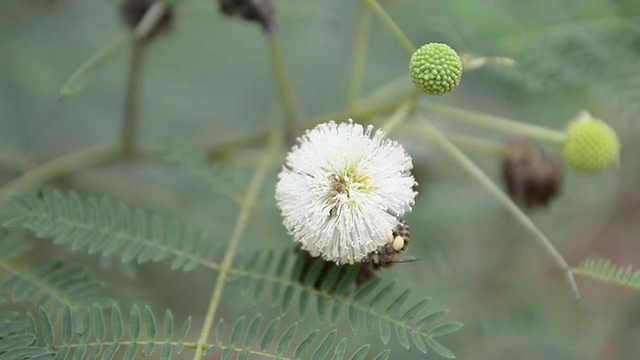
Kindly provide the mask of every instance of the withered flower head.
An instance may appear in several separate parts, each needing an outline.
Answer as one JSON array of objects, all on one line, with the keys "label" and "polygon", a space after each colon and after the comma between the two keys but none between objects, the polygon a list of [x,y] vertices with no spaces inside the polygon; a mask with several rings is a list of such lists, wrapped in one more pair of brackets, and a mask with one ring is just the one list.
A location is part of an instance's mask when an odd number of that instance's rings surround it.
[{"label": "withered flower head", "polygon": [[503,164],[503,174],[509,195],[524,207],[529,209],[541,206],[547,205],[552,199],[558,195],[563,178],[563,171],[562,162],[557,158],[552,158],[547,156],[537,147],[533,143],[526,139],[521,139],[510,144],[508,155]]},{"label": "withered flower head", "polygon": [[120,13],[125,23],[132,31],[136,29],[148,10],[156,3],[164,3],[163,13],[153,28],[149,30],[145,39],[146,40],[153,38],[157,35],[168,32],[173,28],[174,14],[173,6],[170,4],[161,0],[124,0],[120,7]]},{"label": "withered flower head", "polygon": [[272,34],[275,29],[275,13],[273,4],[273,0],[218,0],[220,11],[226,15],[232,17],[239,17],[248,21],[254,21],[260,24],[266,34]]}]

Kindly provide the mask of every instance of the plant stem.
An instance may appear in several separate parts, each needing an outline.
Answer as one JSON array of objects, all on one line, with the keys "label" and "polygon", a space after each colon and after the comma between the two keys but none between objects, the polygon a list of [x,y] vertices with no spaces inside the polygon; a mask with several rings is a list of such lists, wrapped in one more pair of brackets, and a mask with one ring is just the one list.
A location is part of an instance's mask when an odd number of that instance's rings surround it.
[{"label": "plant stem", "polygon": [[409,54],[413,54],[416,49],[415,47],[400,28],[379,4],[374,0],[363,0],[371,9],[375,11],[383,22],[389,29],[391,32],[408,52]]},{"label": "plant stem", "polygon": [[269,56],[271,61],[272,69],[274,73],[277,87],[285,117],[286,140],[291,146],[297,137],[297,125],[293,93],[291,87],[280,49],[279,44],[275,35],[266,36]]},{"label": "plant stem", "polygon": [[9,200],[11,196],[20,194],[43,182],[69,174],[80,169],[111,161],[119,158],[122,154],[121,149],[117,147],[106,147],[102,146],[88,149],[66,155],[49,161],[33,168],[27,171],[21,176],[3,186],[0,190],[0,203]]},{"label": "plant stem", "polygon": [[123,120],[120,140],[124,155],[133,155],[138,139],[139,116],[140,112],[139,107],[142,86],[141,82],[144,57],[151,33],[155,30],[157,24],[162,18],[167,10],[168,5],[162,1],[157,1],[152,4],[138,23],[133,31],[131,39],[131,49],[125,94],[125,100]]},{"label": "plant stem", "polygon": [[566,280],[576,303],[580,304],[581,298],[573,273],[565,260],[550,241],[529,218],[493,181],[436,128],[430,125],[427,121],[423,121],[423,127],[427,134],[432,134],[441,147],[445,150],[466,170],[490,192],[505,208],[511,212],[518,221],[528,230],[562,270],[564,271]]},{"label": "plant stem", "polygon": [[421,103],[420,106],[433,113],[437,113],[451,119],[463,121],[472,124],[478,125],[519,135],[533,138],[557,144],[561,144],[566,140],[566,135],[563,131],[555,130],[539,126],[517,122],[512,120],[495,116],[487,115],[459,109],[440,104],[430,103]]},{"label": "plant stem", "polygon": [[211,299],[198,342],[194,360],[199,360],[202,358],[207,339],[213,323],[226,283],[227,278],[231,270],[233,261],[235,257],[239,244],[254,206],[267,171],[271,163],[274,159],[281,141],[281,132],[272,132],[270,138],[268,149],[257,167],[242,203],[241,209],[226,250]]},{"label": "plant stem", "polygon": [[363,86],[364,72],[366,65],[366,58],[368,46],[371,20],[371,12],[370,8],[361,3],[360,9],[354,49],[352,56],[351,74],[347,99],[347,109],[351,111],[356,110],[358,99],[360,98]]},{"label": "plant stem", "polygon": [[142,67],[144,54],[144,43],[141,41],[133,40],[131,43],[131,50],[125,95],[124,112],[121,133],[121,145],[123,153],[130,156],[134,151],[137,139],[137,130],[139,119],[139,103],[141,88]]},{"label": "plant stem", "polygon": [[61,87],[59,95],[61,99],[68,98],[76,95],[83,87],[85,80],[89,73],[98,67],[124,47],[127,42],[126,36],[122,36],[100,49],[89,57],[86,61],[81,64],[78,68]]}]

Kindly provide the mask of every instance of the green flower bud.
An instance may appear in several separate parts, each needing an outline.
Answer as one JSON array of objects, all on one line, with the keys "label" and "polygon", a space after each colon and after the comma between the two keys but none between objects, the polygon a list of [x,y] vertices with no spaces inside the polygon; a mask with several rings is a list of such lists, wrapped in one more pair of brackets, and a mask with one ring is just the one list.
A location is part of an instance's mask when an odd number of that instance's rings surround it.
[{"label": "green flower bud", "polygon": [[591,118],[589,114],[585,114],[572,121],[567,128],[567,138],[564,144],[563,153],[563,158],[565,162],[575,169],[582,172],[599,172],[619,162],[619,141],[613,129],[606,123],[598,119]]},{"label": "green flower bud", "polygon": [[429,95],[440,95],[452,91],[460,82],[462,71],[462,65],[461,60],[457,53],[452,48],[445,44],[439,43],[431,43],[422,46],[412,54],[410,62],[410,72],[412,80],[417,87]]}]

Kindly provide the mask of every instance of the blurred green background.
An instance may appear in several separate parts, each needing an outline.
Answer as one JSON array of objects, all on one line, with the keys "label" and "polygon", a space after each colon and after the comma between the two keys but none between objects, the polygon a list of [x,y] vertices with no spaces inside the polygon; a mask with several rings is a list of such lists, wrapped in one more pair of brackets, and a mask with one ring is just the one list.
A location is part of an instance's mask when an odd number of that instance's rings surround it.
[{"label": "blurred green background", "polygon": [[[515,2],[505,0],[463,1],[383,1],[383,6],[416,45],[434,41],[445,42],[463,54],[513,57],[519,64],[513,68],[487,68],[464,74],[461,85],[451,94],[426,100],[560,129],[583,108],[613,125],[622,141],[621,168],[594,175],[581,175],[567,168],[561,196],[548,207],[529,214],[573,267],[586,257],[605,257],[640,269],[640,147],[638,121],[640,98],[640,2],[617,0]],[[461,359],[635,359],[640,357],[640,292],[577,278],[584,302],[578,311],[560,272],[520,223],[432,142],[400,132],[389,135],[402,143],[413,157],[420,187],[414,211],[405,218],[412,228],[411,254],[422,260],[396,266],[379,274],[386,280],[398,279],[403,287],[414,286],[412,301],[433,294],[431,308],[450,307],[448,319],[464,322],[465,328],[441,340]],[[263,34],[255,24],[221,16],[214,1],[185,0],[178,3],[174,30],[149,46],[144,69],[141,128],[143,147],[181,153],[183,162],[122,162],[83,170],[54,184],[58,187],[121,201],[202,228],[223,245],[229,237],[239,209],[233,198],[243,194],[265,144],[261,143],[235,150],[227,161],[204,166],[196,161],[205,149],[281,126],[283,116]],[[90,76],[83,91],[71,99],[59,100],[60,87],[83,61],[126,31],[118,16],[117,1],[45,0],[2,0],[0,6],[0,182],[6,183],[34,164],[94,145],[117,142],[124,98],[127,55],[124,50]],[[292,85],[301,126],[317,116],[344,111],[359,3],[355,0],[300,1],[276,0],[277,32]],[[109,283],[106,293],[123,303],[151,304],[160,314],[166,307],[175,311],[177,322],[192,314],[195,329],[199,329],[217,275],[203,268],[187,274],[170,271],[165,263],[136,267],[91,257],[70,254],[41,239],[34,257],[42,257],[53,251],[64,255],[68,262],[90,265],[95,278]],[[271,168],[241,245],[240,256],[256,249],[288,249],[292,247],[272,198],[277,173],[287,149],[283,144],[278,165]],[[374,15],[365,74],[364,93],[407,75],[408,54]],[[252,307],[242,299],[237,285],[230,284],[219,314],[231,321],[244,314],[277,314],[266,302]],[[425,358],[418,350],[404,350],[396,341],[383,345],[376,330],[349,337],[351,347],[371,342],[376,353],[391,347],[393,359]],[[510,136],[433,117],[438,128],[480,136],[502,143],[512,140]],[[499,184],[501,160],[470,152],[469,156]],[[329,324],[318,324],[312,314],[300,326],[330,330]],[[3,203],[0,214],[5,220],[12,208]],[[342,336],[350,336],[347,322],[339,325]],[[548,153],[559,154],[559,149],[546,146]],[[432,351],[425,357],[438,358]]]}]

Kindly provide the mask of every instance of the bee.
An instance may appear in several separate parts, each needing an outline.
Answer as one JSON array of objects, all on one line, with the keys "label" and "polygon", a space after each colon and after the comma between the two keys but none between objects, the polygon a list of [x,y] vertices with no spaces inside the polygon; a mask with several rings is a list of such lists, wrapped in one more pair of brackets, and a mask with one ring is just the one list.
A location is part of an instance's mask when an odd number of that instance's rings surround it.
[{"label": "bee", "polygon": [[410,241],[410,227],[404,220],[400,220],[391,233],[391,237],[388,243],[380,247],[375,251],[365,260],[365,264],[369,264],[375,271],[383,267],[390,267],[397,263],[413,262],[417,260],[417,258],[402,253],[408,248]]},{"label": "bee", "polygon": [[[419,259],[403,253],[408,247],[410,242],[410,227],[405,221],[399,220],[397,225],[390,232],[390,236],[387,244],[381,246],[370,254],[363,260],[358,274],[354,281],[354,291],[358,289],[362,286],[376,277],[376,271],[393,266],[394,264],[412,262]],[[331,262],[324,262],[321,273],[314,285],[315,289],[319,289],[324,280],[334,267],[340,267],[340,273],[336,282],[336,287],[352,265],[337,265]],[[311,257],[307,252],[297,247],[296,252],[300,252],[305,258],[303,267],[298,280],[303,283],[314,261],[321,261],[317,258]],[[336,291],[331,289],[330,292]]]}]

